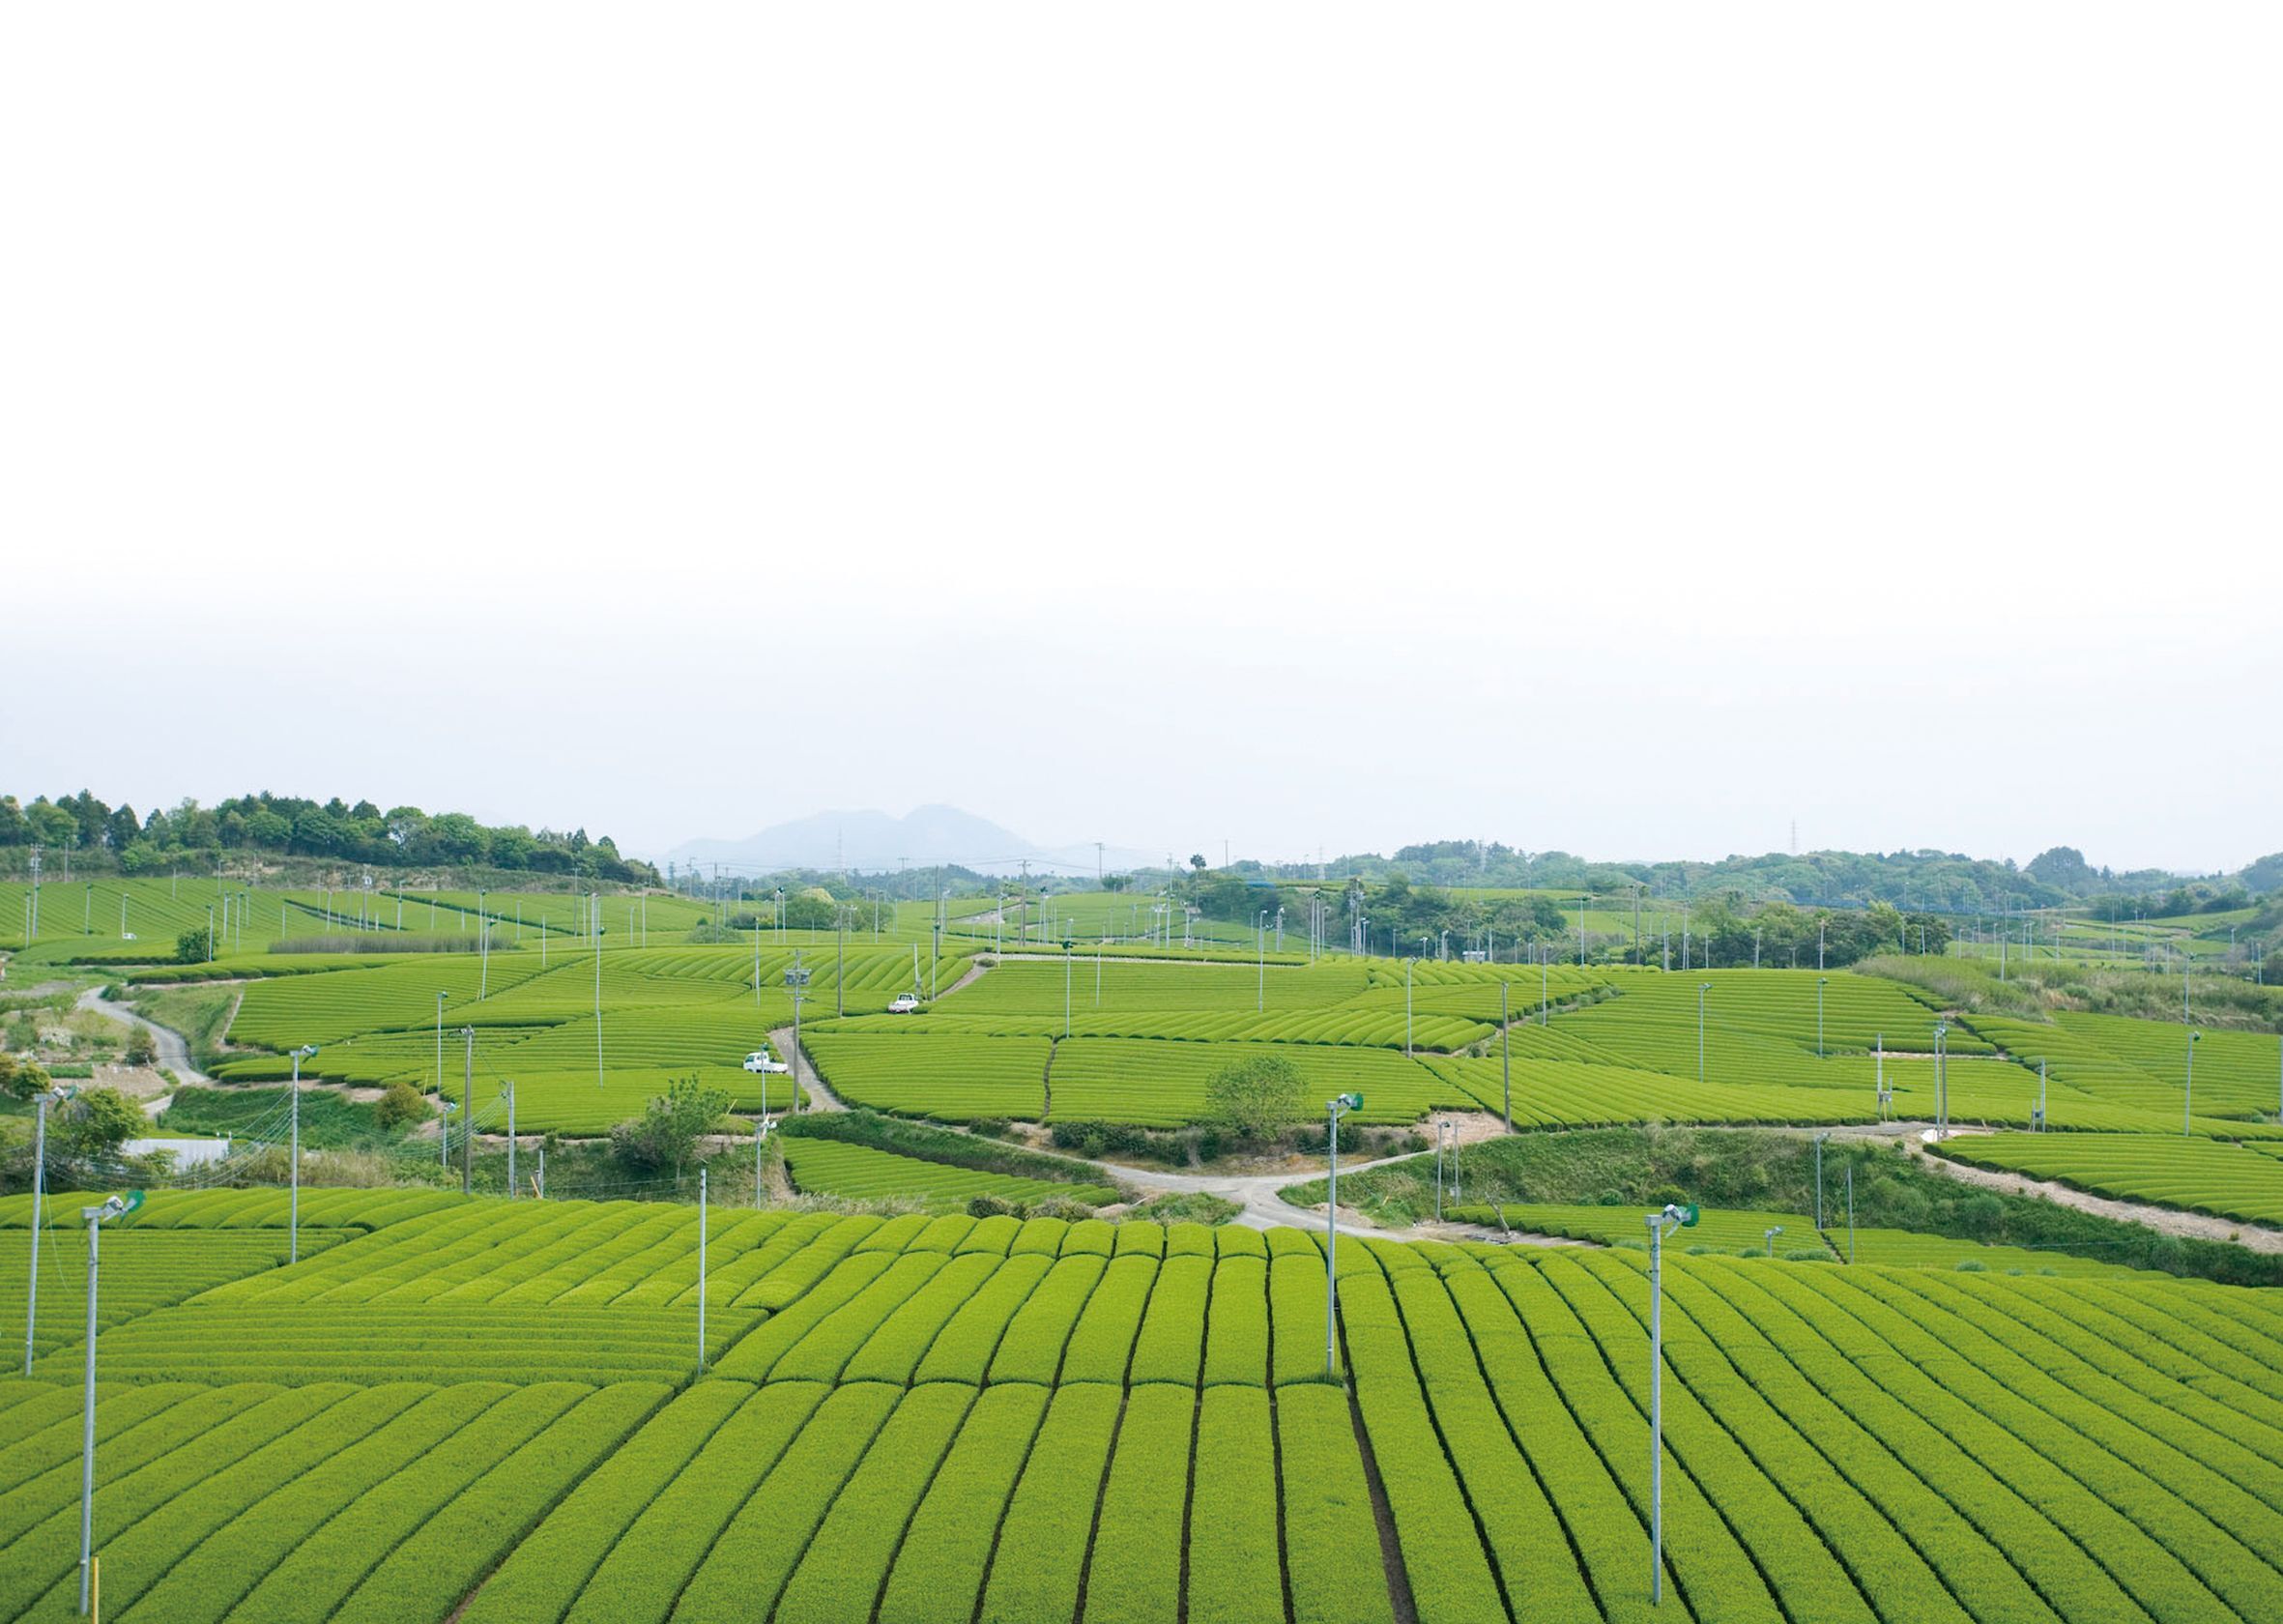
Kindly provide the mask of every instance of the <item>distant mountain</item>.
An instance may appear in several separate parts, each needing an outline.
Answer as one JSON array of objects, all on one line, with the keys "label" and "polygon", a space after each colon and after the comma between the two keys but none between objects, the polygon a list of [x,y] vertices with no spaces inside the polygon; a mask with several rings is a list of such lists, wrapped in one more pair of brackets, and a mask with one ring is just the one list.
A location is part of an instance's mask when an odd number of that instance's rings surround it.
[{"label": "distant mountain", "polygon": [[[876,810],[833,810],[780,824],[739,839],[702,838],[688,841],[661,855],[658,862],[752,874],[793,868],[889,871],[905,865],[955,864],[981,872],[1014,872],[1026,858],[1033,872],[1091,873],[1097,856],[1092,844],[1047,849],[985,818],[946,805],[925,805],[901,818]],[[1107,868],[1115,871],[1163,857],[1113,848],[1103,855]]]}]

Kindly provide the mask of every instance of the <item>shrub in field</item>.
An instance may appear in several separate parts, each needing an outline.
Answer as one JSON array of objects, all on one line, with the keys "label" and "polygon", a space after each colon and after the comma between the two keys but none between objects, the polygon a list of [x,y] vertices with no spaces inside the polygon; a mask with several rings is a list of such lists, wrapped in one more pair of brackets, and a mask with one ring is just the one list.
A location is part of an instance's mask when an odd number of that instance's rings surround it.
[{"label": "shrub in field", "polygon": [[1243,1210],[1240,1204],[1202,1191],[1170,1193],[1156,1197],[1130,1209],[1125,1216],[1128,1222],[1140,1220],[1160,1225],[1187,1222],[1217,1226],[1229,1222]]},{"label": "shrub in field", "polygon": [[1074,1222],[1093,1217],[1093,1209],[1084,1202],[1069,1198],[1052,1197],[1032,1204],[1029,1208],[1029,1217],[1057,1218]]},{"label": "shrub in field", "polygon": [[1065,1158],[1044,1155],[1016,1146],[980,1140],[975,1132],[962,1132],[861,1109],[795,1116],[779,1125],[787,1139],[829,1139],[927,1161],[1027,1179],[1086,1183],[1100,1182],[1092,1170],[1077,1167]]},{"label": "shrub in field", "polygon": [[146,1131],[148,1124],[140,1110],[113,1088],[84,1088],[64,1107],[52,1114],[49,1125],[49,1151],[73,1160],[92,1161],[111,1156],[125,1141]]},{"label": "shrub in field", "polygon": [[375,1107],[375,1121],[383,1129],[391,1129],[426,1118],[431,1113],[423,1096],[408,1083],[400,1080],[389,1085]]},{"label": "shrub in field", "polygon": [[651,1098],[642,1116],[612,1128],[613,1151],[633,1170],[647,1173],[669,1172],[678,1182],[686,1165],[695,1157],[699,1142],[728,1108],[731,1099],[725,1092],[706,1088],[694,1076],[675,1079],[665,1094]]},{"label": "shrub in field", "polygon": [[33,1062],[20,1060],[14,1055],[0,1049],[0,1093],[18,1100],[30,1100],[50,1086],[50,1074],[43,1067]]},{"label": "shrub in field", "polygon": [[1256,1143],[1266,1140],[1306,1115],[1303,1079],[1296,1065],[1281,1055],[1253,1053],[1219,1068],[1206,1083],[1206,1099],[1210,1118],[1242,1139]]}]

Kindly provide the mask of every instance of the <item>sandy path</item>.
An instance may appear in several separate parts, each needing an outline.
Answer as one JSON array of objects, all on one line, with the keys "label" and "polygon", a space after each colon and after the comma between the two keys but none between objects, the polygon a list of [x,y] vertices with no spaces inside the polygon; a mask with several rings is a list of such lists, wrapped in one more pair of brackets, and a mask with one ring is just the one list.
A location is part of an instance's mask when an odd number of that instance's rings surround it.
[{"label": "sandy path", "polygon": [[2058,1182],[2037,1180],[2016,1174],[1968,1165],[1937,1156],[1922,1157],[1924,1166],[1960,1181],[2006,1194],[2041,1198],[2099,1216],[2139,1224],[2166,1234],[2240,1244],[2252,1251],[2283,1254],[2283,1232],[2235,1220],[2095,1195]]}]

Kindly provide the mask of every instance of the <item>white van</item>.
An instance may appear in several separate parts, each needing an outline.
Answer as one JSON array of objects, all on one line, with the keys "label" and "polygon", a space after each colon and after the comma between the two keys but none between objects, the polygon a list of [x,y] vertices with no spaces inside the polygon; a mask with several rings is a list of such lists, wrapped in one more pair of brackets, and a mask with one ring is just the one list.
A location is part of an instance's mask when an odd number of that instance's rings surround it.
[{"label": "white van", "polygon": [[748,1054],[743,1060],[743,1069],[751,1073],[769,1074],[786,1074],[790,1069],[785,1062],[778,1060],[765,1048]]}]

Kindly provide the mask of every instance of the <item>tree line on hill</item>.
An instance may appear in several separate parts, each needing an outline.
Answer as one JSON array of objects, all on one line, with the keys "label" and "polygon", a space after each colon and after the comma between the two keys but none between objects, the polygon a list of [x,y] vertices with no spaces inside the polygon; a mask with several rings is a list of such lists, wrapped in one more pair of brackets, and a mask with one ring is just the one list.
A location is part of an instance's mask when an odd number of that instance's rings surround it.
[{"label": "tree line on hill", "polygon": [[[1245,859],[1211,873],[1243,882],[1385,881],[1399,875],[1413,884],[1474,888],[1524,888],[1629,898],[1637,884],[1650,898],[1674,901],[1730,891],[1754,902],[1785,901],[1803,907],[1863,908],[1880,902],[1905,912],[1975,914],[2095,903],[2103,917],[2172,917],[2236,909],[2283,888],[2283,852],[2263,857],[2233,874],[2192,878],[2158,870],[2121,871],[2093,865],[2073,847],[2053,847],[2025,865],[1925,849],[1883,854],[1830,851],[1729,856],[1719,861],[1601,862],[1559,851],[1526,852],[1496,842],[1446,840],[1401,847],[1391,856],[1351,854],[1321,863],[1265,864]],[[1201,855],[1177,878],[1202,877],[1207,869]]]},{"label": "tree line on hill", "polygon": [[14,795],[0,795],[0,850],[41,846],[91,868],[133,876],[180,866],[205,866],[227,855],[325,859],[386,867],[480,867],[626,883],[658,884],[652,865],[621,856],[609,835],[592,841],[583,828],[566,833],[519,826],[487,826],[464,813],[431,814],[405,804],[384,811],[368,799],[349,804],[336,797],[325,802],[263,792],[204,806],[189,798],[141,819],[128,803],[112,807],[83,789],[74,796],[38,797],[25,805]]}]

